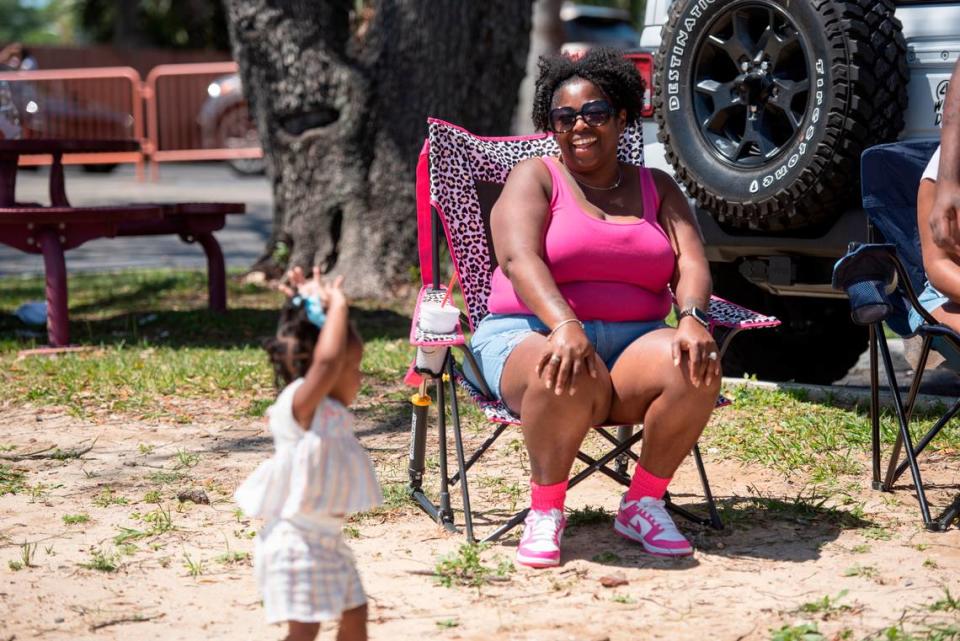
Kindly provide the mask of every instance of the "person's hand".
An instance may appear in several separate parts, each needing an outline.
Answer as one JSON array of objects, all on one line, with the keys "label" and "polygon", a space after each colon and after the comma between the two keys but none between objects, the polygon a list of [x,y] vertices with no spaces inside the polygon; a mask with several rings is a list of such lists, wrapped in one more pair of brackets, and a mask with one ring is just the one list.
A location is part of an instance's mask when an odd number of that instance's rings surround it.
[{"label": "person's hand", "polygon": [[290,298],[296,295],[304,297],[316,296],[321,302],[324,308],[327,309],[334,305],[347,303],[345,294],[342,288],[344,277],[341,275],[331,282],[322,279],[319,266],[314,266],[312,270],[312,277],[307,279],[301,267],[296,267],[288,271],[285,278],[286,282],[281,282],[277,287]]},{"label": "person's hand", "polygon": [[[19,62],[22,57],[22,45],[18,42],[13,42],[0,50],[0,64],[8,64],[11,66],[19,66]],[[9,64],[14,61],[17,64]]]},{"label": "person's hand", "polygon": [[344,280],[344,275],[339,275],[332,281],[319,280],[319,275],[317,278],[316,294],[319,298],[324,308],[328,310],[342,305],[347,306],[347,299],[342,287]]},{"label": "person's hand", "polygon": [[936,186],[936,196],[929,217],[929,223],[934,243],[943,250],[955,255],[960,254],[960,211],[960,184],[950,181],[939,181]]},{"label": "person's hand", "polygon": [[673,338],[672,347],[674,366],[680,366],[684,352],[686,351],[690,378],[695,386],[699,386],[701,381],[708,385],[712,382],[714,378],[720,376],[719,350],[712,336],[704,326],[689,316],[681,319]]},{"label": "person's hand", "polygon": [[571,322],[559,327],[545,345],[536,367],[537,374],[543,381],[547,389],[553,388],[557,396],[566,392],[573,396],[575,392],[574,381],[585,367],[591,377],[596,378],[595,350],[579,324]]}]

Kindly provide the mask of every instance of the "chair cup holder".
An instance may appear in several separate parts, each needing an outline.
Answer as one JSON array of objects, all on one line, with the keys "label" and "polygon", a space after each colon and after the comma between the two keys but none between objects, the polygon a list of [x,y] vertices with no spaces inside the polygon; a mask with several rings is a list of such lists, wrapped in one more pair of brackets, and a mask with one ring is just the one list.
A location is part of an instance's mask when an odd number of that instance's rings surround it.
[{"label": "chair cup holder", "polygon": [[448,350],[448,346],[418,346],[416,353],[415,370],[422,372],[428,372],[434,375],[441,375]]}]

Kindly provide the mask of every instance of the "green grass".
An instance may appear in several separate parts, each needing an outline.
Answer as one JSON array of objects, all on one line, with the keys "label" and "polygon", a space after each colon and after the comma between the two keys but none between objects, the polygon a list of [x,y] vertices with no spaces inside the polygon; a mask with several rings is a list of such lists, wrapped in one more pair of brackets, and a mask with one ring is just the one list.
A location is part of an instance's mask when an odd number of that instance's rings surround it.
[{"label": "green grass", "polygon": [[[277,393],[259,341],[274,331],[282,294],[259,286],[239,284],[237,277],[228,278],[229,311],[221,316],[206,310],[206,276],[202,271],[130,270],[118,273],[71,275],[70,283],[71,342],[95,349],[51,358],[17,359],[17,351],[42,345],[46,338],[16,338],[14,333],[24,327],[12,314],[23,301],[44,299],[43,278],[5,278],[0,284],[0,402],[30,402],[37,406],[60,406],[79,418],[105,412],[132,414],[140,418],[188,422],[207,406],[189,401],[221,400],[237,416],[261,416]],[[399,383],[413,353],[407,341],[409,329],[408,301],[372,304],[359,301],[352,314],[366,342],[363,369],[368,381],[362,395],[378,397],[383,383]]]},{"label": "green grass", "polygon": [[832,503],[843,503],[841,492],[832,487],[812,486],[804,486],[792,497],[782,497],[766,496],[756,487],[750,486],[751,496],[719,500],[719,510],[724,523],[732,527],[753,527],[769,521],[787,522],[807,526],[817,523],[841,529],[857,529],[875,526],[873,522],[864,518],[861,505],[857,504],[848,507]]},{"label": "green grass", "polygon": [[779,629],[772,632],[771,641],[826,641],[827,637],[820,633],[816,624],[804,623],[796,626],[786,625]]},{"label": "green grass", "polygon": [[120,556],[114,552],[105,552],[100,549],[92,550],[90,560],[84,563],[79,564],[81,567],[107,573],[112,573],[117,571],[120,566]]},{"label": "green grass", "polygon": [[[870,441],[870,420],[866,407],[847,407],[834,403],[807,401],[802,393],[737,386],[723,391],[733,402],[733,406],[717,412],[701,443],[701,447],[717,450],[722,456],[750,463],[758,463],[789,476],[801,475],[811,483],[826,483],[844,475],[859,475],[863,470],[855,455],[868,452]],[[960,431],[945,432],[930,446],[939,449],[960,447]],[[886,444],[892,443],[896,434],[895,418],[888,413],[881,418],[881,435]],[[931,411],[915,416],[914,424],[931,420]]]},{"label": "green grass", "polygon": [[173,523],[171,510],[158,505],[156,509],[145,514],[135,513],[130,517],[146,524],[146,529],[141,529],[118,526],[119,533],[113,539],[115,545],[120,545],[145,538],[156,537],[176,529]]},{"label": "green grass", "polygon": [[435,566],[434,575],[439,584],[446,587],[463,586],[479,588],[494,580],[507,578],[514,570],[512,562],[500,557],[495,558],[497,565],[493,566],[485,564],[482,558],[482,553],[490,546],[485,544],[474,544],[466,543],[461,545],[457,552],[441,557]]},{"label": "green grass", "polygon": [[128,504],[128,499],[124,497],[117,495],[111,487],[104,487],[98,495],[94,497],[93,502],[97,507],[108,507],[112,505],[124,505]]},{"label": "green grass", "polygon": [[847,595],[848,590],[842,590],[836,596],[832,597],[828,595],[816,600],[802,604],[798,609],[799,613],[812,614],[829,615],[849,611],[852,607],[838,602]]},{"label": "green grass", "polygon": [[25,475],[22,471],[15,469],[8,465],[0,463],[0,496],[7,494],[17,494],[25,489]]},{"label": "green grass", "polygon": [[567,518],[567,526],[570,527],[604,524],[609,522],[613,519],[613,515],[605,510],[602,506],[595,508],[589,505],[582,508],[573,509],[568,511]]},{"label": "green grass", "polygon": [[72,525],[81,524],[89,522],[90,518],[88,514],[83,513],[79,514],[71,514],[63,515],[62,519],[65,525]]}]

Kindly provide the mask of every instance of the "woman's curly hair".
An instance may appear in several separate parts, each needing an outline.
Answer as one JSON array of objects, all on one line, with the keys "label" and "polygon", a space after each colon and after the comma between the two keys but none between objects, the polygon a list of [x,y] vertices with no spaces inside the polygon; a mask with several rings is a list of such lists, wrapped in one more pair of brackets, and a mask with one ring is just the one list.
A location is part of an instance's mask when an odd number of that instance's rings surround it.
[{"label": "woman's curly hair", "polygon": [[305,375],[312,361],[313,352],[321,330],[308,319],[305,307],[288,299],[281,309],[275,336],[265,339],[262,344],[268,355],[269,361],[274,371],[274,381],[278,389]]},{"label": "woman's curly hair", "polygon": [[536,83],[532,115],[534,126],[541,131],[550,130],[549,113],[552,107],[554,94],[560,87],[572,78],[580,78],[590,81],[605,94],[614,108],[626,110],[627,124],[635,123],[640,115],[645,86],[636,68],[619,50],[608,48],[594,48],[577,61],[562,55],[539,58],[539,73]]}]

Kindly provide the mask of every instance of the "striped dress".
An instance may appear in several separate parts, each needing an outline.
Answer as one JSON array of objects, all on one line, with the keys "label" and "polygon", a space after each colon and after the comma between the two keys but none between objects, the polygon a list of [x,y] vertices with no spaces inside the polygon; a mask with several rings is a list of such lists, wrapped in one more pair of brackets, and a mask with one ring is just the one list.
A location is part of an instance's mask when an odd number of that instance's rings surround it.
[{"label": "striped dress", "polygon": [[246,515],[267,521],[255,540],[254,571],[269,623],[286,621],[315,622],[338,619],[342,612],[364,604],[366,599],[352,555],[342,539],[342,520],[345,515],[370,509],[382,503],[381,492],[369,457],[354,435],[352,414],[335,399],[325,398],[317,408],[309,430],[302,429],[293,418],[292,401],[294,393],[304,380],[298,379],[287,386],[268,410],[269,426],[274,439],[275,455],[260,465],[235,493],[235,498]]}]

